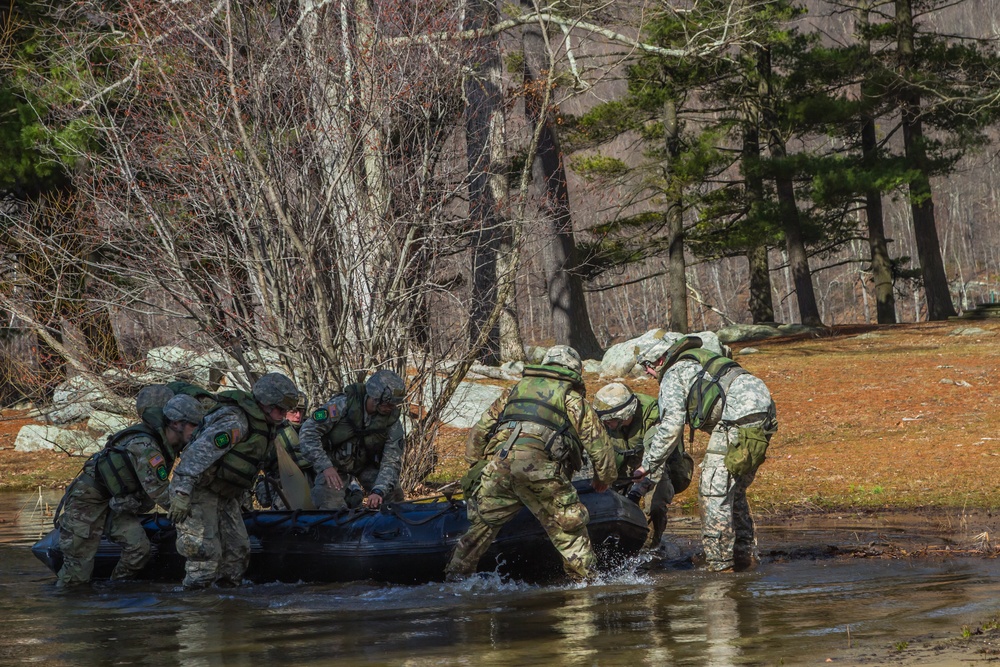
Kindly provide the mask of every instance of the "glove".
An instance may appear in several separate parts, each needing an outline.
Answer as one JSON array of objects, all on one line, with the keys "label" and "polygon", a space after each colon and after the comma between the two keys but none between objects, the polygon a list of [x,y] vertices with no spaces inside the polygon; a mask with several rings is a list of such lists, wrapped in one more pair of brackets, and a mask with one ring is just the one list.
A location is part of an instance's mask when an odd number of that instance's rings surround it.
[{"label": "glove", "polygon": [[170,519],[175,525],[181,522],[190,515],[190,496],[185,494],[178,493],[174,495],[170,502],[169,515]]},{"label": "glove", "polygon": [[650,491],[656,484],[648,477],[644,477],[633,484],[626,496],[630,500],[637,503],[641,497]]}]

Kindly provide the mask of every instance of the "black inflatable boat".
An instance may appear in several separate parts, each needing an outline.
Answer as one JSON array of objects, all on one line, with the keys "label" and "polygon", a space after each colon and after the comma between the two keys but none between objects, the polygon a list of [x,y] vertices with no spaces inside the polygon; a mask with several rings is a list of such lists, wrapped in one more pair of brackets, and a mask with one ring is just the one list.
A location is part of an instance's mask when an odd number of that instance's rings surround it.
[{"label": "black inflatable boat", "polygon": [[[362,510],[322,511],[256,511],[243,515],[251,543],[251,559],[246,577],[256,582],[282,581],[330,582],[368,579],[396,583],[420,583],[444,579],[444,569],[454,545],[468,527],[464,501],[442,499],[438,501],[389,504],[378,511]],[[589,532],[602,568],[614,567],[639,551],[647,535],[646,519],[639,507],[615,492],[595,493],[587,481],[574,483],[590,515]],[[493,546],[480,562],[480,571],[496,570],[517,580],[544,581],[561,575],[561,560],[538,522],[525,508],[503,528]],[[175,552],[175,528],[164,514],[150,514],[142,521],[152,545],[153,556],[141,576],[147,579],[180,581],[183,577],[183,558]],[[53,572],[57,572],[63,560],[58,545],[58,530],[54,530],[31,548],[34,554]],[[94,578],[108,578],[118,559],[121,548],[103,538],[95,560]]]}]

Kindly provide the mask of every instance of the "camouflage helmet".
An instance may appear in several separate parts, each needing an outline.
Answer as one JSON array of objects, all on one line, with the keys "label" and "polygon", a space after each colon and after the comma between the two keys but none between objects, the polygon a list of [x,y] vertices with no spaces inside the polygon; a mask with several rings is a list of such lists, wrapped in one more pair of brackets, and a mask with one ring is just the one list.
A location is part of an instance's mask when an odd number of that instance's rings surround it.
[{"label": "camouflage helmet", "polygon": [[365,384],[366,395],[379,403],[396,405],[400,405],[404,401],[406,393],[405,383],[399,375],[390,370],[383,369],[376,372],[369,377]]},{"label": "camouflage helmet", "polygon": [[642,366],[651,365],[656,365],[661,359],[665,359],[665,366],[669,367],[676,359],[678,355],[686,350],[702,346],[702,340],[697,336],[689,335],[680,337],[672,342],[664,338],[655,341],[637,354],[637,363]]},{"label": "camouflage helmet", "polygon": [[256,401],[265,406],[270,405],[282,408],[286,410],[294,409],[299,399],[299,393],[291,379],[281,373],[273,372],[264,375],[253,385],[252,394]]},{"label": "camouflage helmet", "polygon": [[168,401],[174,397],[175,393],[167,385],[161,384],[144,386],[137,394],[135,407],[138,416],[141,420],[144,411],[151,408],[163,408]]},{"label": "camouflage helmet", "polygon": [[578,352],[573,348],[567,345],[555,345],[547,351],[541,363],[544,365],[559,365],[567,368],[581,375],[583,372],[583,367],[581,358]]},{"label": "camouflage helmet", "polygon": [[634,393],[624,384],[615,382],[604,386],[594,396],[594,407],[599,417],[603,421],[618,419],[625,421],[630,419],[636,412],[638,400]]},{"label": "camouflage helmet", "polygon": [[301,410],[304,414],[307,410],[308,406],[308,401],[307,397],[305,393],[299,390],[298,394],[298,398],[294,409]]},{"label": "camouflage helmet", "polygon": [[196,425],[200,423],[204,417],[205,412],[200,402],[192,396],[185,394],[178,394],[169,400],[163,408],[164,417],[169,421],[176,422],[185,422]]}]

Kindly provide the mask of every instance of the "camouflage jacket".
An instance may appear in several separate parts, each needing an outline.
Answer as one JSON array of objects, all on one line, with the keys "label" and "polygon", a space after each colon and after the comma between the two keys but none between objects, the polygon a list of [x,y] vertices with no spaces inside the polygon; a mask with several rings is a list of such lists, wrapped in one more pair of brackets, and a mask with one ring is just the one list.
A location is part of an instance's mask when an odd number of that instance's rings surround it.
[{"label": "camouflage jacket", "polygon": [[[576,430],[580,440],[592,463],[596,480],[609,486],[617,477],[617,468],[614,448],[595,411],[578,391],[572,389],[566,393],[565,406],[568,419]],[[493,432],[506,406],[513,388],[508,388],[483,414],[471,432],[466,444],[466,460],[471,465],[494,455],[511,434],[511,428],[500,428]]]},{"label": "camouflage jacket", "polygon": [[[310,463],[317,474],[322,474],[327,468],[336,467],[323,444],[325,436],[331,433],[346,413],[348,406],[348,400],[345,394],[337,394],[319,409],[325,409],[328,417],[320,421],[311,416],[305,420],[299,431],[299,452]],[[372,489],[378,489],[385,496],[394,490],[399,484],[404,448],[404,432],[401,421],[397,420],[389,429],[380,457],[379,471]],[[373,418],[362,409],[364,426],[368,426]]]},{"label": "camouflage jacket", "polygon": [[[178,492],[190,495],[194,486],[206,486],[211,481],[205,473],[235,445],[250,435],[249,423],[242,409],[236,406],[224,406],[206,415],[195,437],[184,449],[175,466],[171,477],[170,488],[171,497]],[[229,437],[219,440],[218,435],[224,433]],[[228,442],[225,446],[220,447],[217,442]]]},{"label": "camouflage jacket", "polygon": [[[658,401],[660,416],[659,427],[649,442],[643,458],[643,467],[655,481],[659,479],[666,461],[684,437],[688,394],[702,368],[700,364],[692,360],[683,359],[667,369],[662,376]],[[762,381],[748,372],[737,377],[729,387],[720,421],[735,421],[746,415],[766,412],[772,403],[770,394]],[[719,421],[705,424],[703,430],[712,430]]]}]

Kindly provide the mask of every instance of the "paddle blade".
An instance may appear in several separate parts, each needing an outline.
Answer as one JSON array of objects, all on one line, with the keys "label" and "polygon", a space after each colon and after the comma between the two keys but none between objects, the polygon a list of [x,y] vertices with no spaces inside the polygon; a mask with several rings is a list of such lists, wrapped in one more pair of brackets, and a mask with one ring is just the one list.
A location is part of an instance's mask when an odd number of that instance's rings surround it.
[{"label": "paddle blade", "polygon": [[283,493],[289,504],[289,509],[295,510],[304,509],[316,509],[311,499],[309,483],[301,469],[297,466],[284,446],[278,445],[276,447],[279,470],[279,476]]}]

